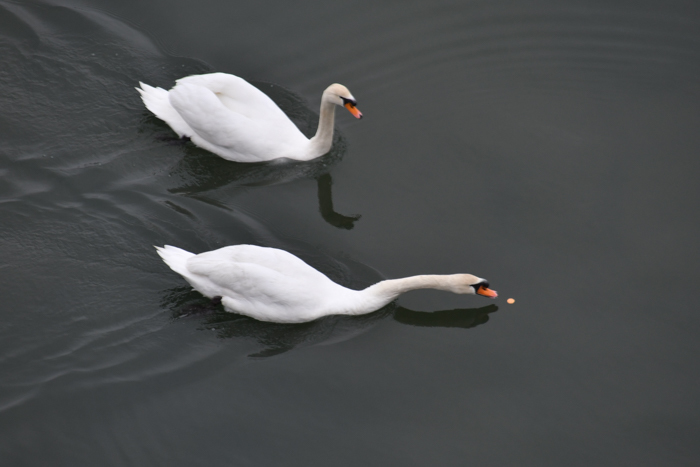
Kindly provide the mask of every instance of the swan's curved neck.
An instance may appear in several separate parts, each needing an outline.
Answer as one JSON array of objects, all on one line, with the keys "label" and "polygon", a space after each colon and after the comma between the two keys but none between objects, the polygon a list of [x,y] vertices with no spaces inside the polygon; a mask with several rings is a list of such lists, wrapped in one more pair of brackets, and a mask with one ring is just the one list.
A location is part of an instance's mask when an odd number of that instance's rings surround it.
[{"label": "swan's curved neck", "polygon": [[357,291],[350,291],[352,293],[342,299],[342,306],[343,310],[338,311],[339,314],[358,315],[368,313],[379,309],[393,301],[400,295],[412,290],[423,289],[433,289],[456,292],[454,284],[456,278],[452,275],[419,275],[398,279],[386,280],[373,285],[363,290]]},{"label": "swan's curved neck", "polygon": [[332,145],[334,129],[335,109],[336,105],[322,98],[318,128],[315,136],[310,139],[310,154],[313,154],[312,158],[318,157],[327,153],[330,149]]}]

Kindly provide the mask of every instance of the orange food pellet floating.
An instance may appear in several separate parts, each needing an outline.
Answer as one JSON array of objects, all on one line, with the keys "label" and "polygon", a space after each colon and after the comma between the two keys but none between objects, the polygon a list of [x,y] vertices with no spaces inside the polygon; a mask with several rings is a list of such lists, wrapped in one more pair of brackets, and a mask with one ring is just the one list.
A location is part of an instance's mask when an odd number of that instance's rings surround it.
[{"label": "orange food pellet floating", "polygon": [[512,304],[516,301],[512,298],[508,298],[510,299],[507,299],[507,303],[510,304]]}]

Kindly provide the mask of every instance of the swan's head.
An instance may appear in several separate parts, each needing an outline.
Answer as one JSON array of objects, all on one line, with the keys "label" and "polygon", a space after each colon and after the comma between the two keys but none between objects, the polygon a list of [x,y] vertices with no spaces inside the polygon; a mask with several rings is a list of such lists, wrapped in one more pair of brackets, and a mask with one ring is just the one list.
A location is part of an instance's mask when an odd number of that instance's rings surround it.
[{"label": "swan's head", "polygon": [[350,92],[345,86],[336,83],[329,86],[323,93],[323,99],[336,105],[343,106],[349,110],[352,115],[359,119],[363,116],[357,107],[357,102]]},{"label": "swan's head", "polygon": [[470,274],[457,274],[452,276],[453,278],[453,292],[460,294],[476,294],[492,298],[496,298],[498,295],[496,291],[489,288],[489,284],[487,280],[475,276]]}]

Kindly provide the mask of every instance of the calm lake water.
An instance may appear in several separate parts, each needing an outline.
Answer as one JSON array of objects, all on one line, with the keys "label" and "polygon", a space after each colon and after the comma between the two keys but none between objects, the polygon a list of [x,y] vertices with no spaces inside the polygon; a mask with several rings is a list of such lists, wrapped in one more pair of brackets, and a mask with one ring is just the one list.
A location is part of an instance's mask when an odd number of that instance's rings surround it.
[{"label": "calm lake water", "polygon": [[[0,307],[0,454],[3,466],[621,466],[697,465],[700,460],[700,319],[697,302],[700,189],[700,5],[689,1],[408,1],[398,2],[166,0],[65,0],[30,2],[0,0]],[[203,307],[207,303],[159,259],[152,245],[172,244],[196,253],[240,242],[274,246],[294,252],[339,282],[358,289],[381,279],[428,273],[469,272],[488,279],[501,296],[495,301],[432,291],[414,291],[383,310],[358,318],[331,317],[302,325],[270,325]],[[322,89],[334,81],[349,86],[366,118],[359,122],[340,108],[334,150],[318,161],[247,166],[228,162],[190,145],[174,144],[171,130],[145,110],[134,87],[140,81],[169,88],[179,76],[222,70],[246,78],[268,93],[307,134],[314,131]]]}]

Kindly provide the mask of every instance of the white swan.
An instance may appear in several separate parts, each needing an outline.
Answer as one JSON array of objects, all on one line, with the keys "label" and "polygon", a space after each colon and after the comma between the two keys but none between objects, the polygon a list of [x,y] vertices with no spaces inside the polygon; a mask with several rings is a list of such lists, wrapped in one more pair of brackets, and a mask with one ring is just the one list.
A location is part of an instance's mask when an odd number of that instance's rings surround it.
[{"label": "white swan", "polygon": [[460,294],[478,294],[493,298],[497,297],[497,293],[490,289],[487,281],[470,274],[436,275],[422,275],[383,281],[359,291],[348,289],[332,281],[326,276],[290,253],[279,249],[245,245],[230,246],[196,255],[178,248],[166,245],[162,248],[156,247],[159,255],[170,268],[184,277],[193,288],[209,298],[221,297],[221,301],[226,311],[242,314],[263,321],[286,323],[297,323],[311,321],[324,316],[337,314],[358,315],[369,313],[386,305],[403,293],[417,289],[438,289]]},{"label": "white swan", "polygon": [[335,105],[345,106],[357,119],[363,116],[356,106],[356,100],[345,86],[333,83],[323,92],[320,111],[319,125],[315,136],[310,139],[306,138],[291,120],[268,96],[240,77],[223,73],[214,73],[180,78],[170,91],[153,87],[141,82],[138,90],[146,107],[159,118],[164,121],[181,137],[189,137],[194,144],[228,160],[240,162],[259,162],[282,158],[306,161],[322,156],[330,150],[333,140]]}]

